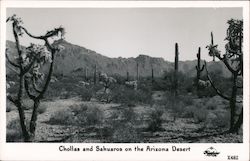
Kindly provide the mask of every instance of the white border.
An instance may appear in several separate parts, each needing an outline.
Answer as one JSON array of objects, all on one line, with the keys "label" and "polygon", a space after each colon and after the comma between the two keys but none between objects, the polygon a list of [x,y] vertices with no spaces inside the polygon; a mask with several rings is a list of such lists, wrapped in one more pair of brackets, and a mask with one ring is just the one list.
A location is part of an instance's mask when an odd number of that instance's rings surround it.
[{"label": "white border", "polygon": [[[235,2],[229,1],[156,1],[98,1],[34,1],[1,1],[1,34],[0,75],[0,107],[0,130],[0,160],[115,160],[192,160],[227,160],[227,155],[238,155],[240,160],[249,160],[249,1],[239,1]],[[5,143],[6,128],[6,114],[5,109],[6,105],[5,94],[5,57],[6,23],[5,24],[6,16],[6,7],[19,8],[86,8],[135,8],[140,7],[153,8],[194,7],[243,7],[244,31],[244,85],[243,94],[244,104],[243,143],[230,143],[224,144],[220,143],[212,144],[208,143],[176,144],[163,143],[159,144],[81,144],[51,143],[53,144],[45,143]],[[151,152],[81,152],[60,152],[57,148],[61,145],[73,145],[80,148],[98,145],[104,145],[107,147],[129,147],[133,148],[137,145],[144,148],[148,145],[158,147],[167,147],[171,148],[172,145],[183,147],[191,147],[191,152]],[[206,157],[203,153],[204,150],[212,146],[221,152],[217,157]]]}]

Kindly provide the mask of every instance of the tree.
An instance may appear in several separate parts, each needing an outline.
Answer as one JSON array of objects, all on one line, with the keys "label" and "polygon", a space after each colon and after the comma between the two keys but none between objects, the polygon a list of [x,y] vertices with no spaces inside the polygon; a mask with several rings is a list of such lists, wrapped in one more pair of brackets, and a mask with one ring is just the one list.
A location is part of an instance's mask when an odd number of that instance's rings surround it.
[{"label": "tree", "polygon": [[[22,24],[23,24],[22,20],[15,15],[9,17],[6,22],[11,22],[17,51],[17,56],[10,57],[6,48],[6,56],[7,62],[15,68],[17,72],[18,78],[18,91],[16,96],[8,94],[7,99],[15,105],[18,109],[23,138],[25,142],[30,142],[34,140],[35,134],[38,111],[41,99],[43,99],[45,93],[48,88],[52,76],[54,64],[55,54],[62,49],[62,46],[54,44],[50,42],[51,38],[59,37],[62,39],[65,33],[64,28],[60,27],[54,29],[41,36],[35,36],[30,33]],[[29,124],[29,128],[26,123],[26,119],[24,110],[25,108],[23,102],[25,95],[25,91],[27,95],[33,102],[33,105],[31,118]],[[44,45],[31,44],[30,46],[26,47],[21,47],[20,43],[19,38],[25,34],[31,38],[43,41]],[[49,64],[49,68],[46,75],[41,70],[42,65],[43,66],[47,64]]]},{"label": "tree", "polygon": [[230,126],[229,132],[233,133],[238,132],[239,129],[243,122],[243,109],[242,107],[241,112],[237,120],[236,119],[236,103],[240,101],[236,100],[237,93],[237,89],[243,87],[238,85],[237,81],[239,77],[243,77],[243,53],[242,49],[243,35],[243,21],[241,20],[236,20],[232,19],[227,22],[229,26],[227,30],[227,34],[226,39],[227,43],[225,46],[226,52],[221,57],[221,52],[217,49],[218,45],[214,45],[213,38],[213,33],[211,33],[211,44],[207,47],[209,51],[209,56],[213,56],[213,61],[215,57],[217,58],[224,63],[227,68],[232,74],[232,87],[231,96],[226,96],[218,90],[215,85],[210,76],[206,67],[206,62],[205,64],[205,68],[207,73],[207,77],[217,94],[223,98],[229,101],[231,113]]}]

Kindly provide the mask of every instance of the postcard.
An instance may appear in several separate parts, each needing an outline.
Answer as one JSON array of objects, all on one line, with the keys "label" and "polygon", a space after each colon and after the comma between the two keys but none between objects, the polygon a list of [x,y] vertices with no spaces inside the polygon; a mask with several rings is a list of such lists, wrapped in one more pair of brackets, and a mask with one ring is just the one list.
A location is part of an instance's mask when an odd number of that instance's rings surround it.
[{"label": "postcard", "polygon": [[244,1],[1,1],[1,42],[0,67],[1,81],[0,102],[1,106],[0,127],[0,160],[92,160],[96,161],[111,160],[134,160],[138,161],[151,160],[206,160],[229,161],[234,160],[245,161],[249,160],[249,1]]}]

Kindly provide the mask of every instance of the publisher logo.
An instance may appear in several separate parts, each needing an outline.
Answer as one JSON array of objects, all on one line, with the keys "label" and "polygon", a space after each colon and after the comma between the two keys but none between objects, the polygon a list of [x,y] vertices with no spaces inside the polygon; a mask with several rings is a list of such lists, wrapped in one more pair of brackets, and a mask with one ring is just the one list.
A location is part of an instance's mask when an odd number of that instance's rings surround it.
[{"label": "publisher logo", "polygon": [[209,148],[208,149],[204,151],[204,155],[209,156],[215,157],[219,154],[221,153],[219,152],[215,149],[216,148],[211,147]]}]

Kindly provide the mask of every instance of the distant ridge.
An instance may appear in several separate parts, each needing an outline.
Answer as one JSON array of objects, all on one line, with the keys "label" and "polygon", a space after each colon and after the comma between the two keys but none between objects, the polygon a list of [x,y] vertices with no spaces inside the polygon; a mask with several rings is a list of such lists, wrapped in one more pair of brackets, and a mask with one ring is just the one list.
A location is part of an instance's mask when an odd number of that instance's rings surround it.
[{"label": "distant ridge", "polygon": [[[138,61],[139,67],[139,72],[141,77],[151,76],[151,69],[153,65],[154,71],[154,75],[157,77],[161,77],[165,71],[169,71],[173,69],[173,62],[166,61],[162,58],[158,58],[152,57],[145,55],[140,55],[135,58],[121,58],[123,57],[115,58],[110,58],[97,53],[93,50],[87,49],[87,48],[72,44],[64,40],[61,40],[54,43],[62,45],[65,49],[56,55],[54,73],[57,75],[63,75],[67,76],[74,75],[84,75],[86,67],[89,75],[93,73],[96,64],[97,71],[101,71],[106,73],[110,75],[113,74],[118,74],[122,76],[126,76],[128,70],[130,77],[136,77],[136,65]],[[192,77],[196,76],[196,71],[195,67],[197,63],[197,60],[179,61],[179,71],[182,71],[184,73],[188,73],[188,76]],[[207,62],[209,71],[215,71],[213,70],[221,71],[223,77],[231,77],[230,72],[226,68],[223,63],[219,62]],[[12,53],[16,52],[15,46],[14,42],[8,41],[6,43],[6,47],[9,48],[9,52]],[[7,74],[9,71],[7,68]]]}]

